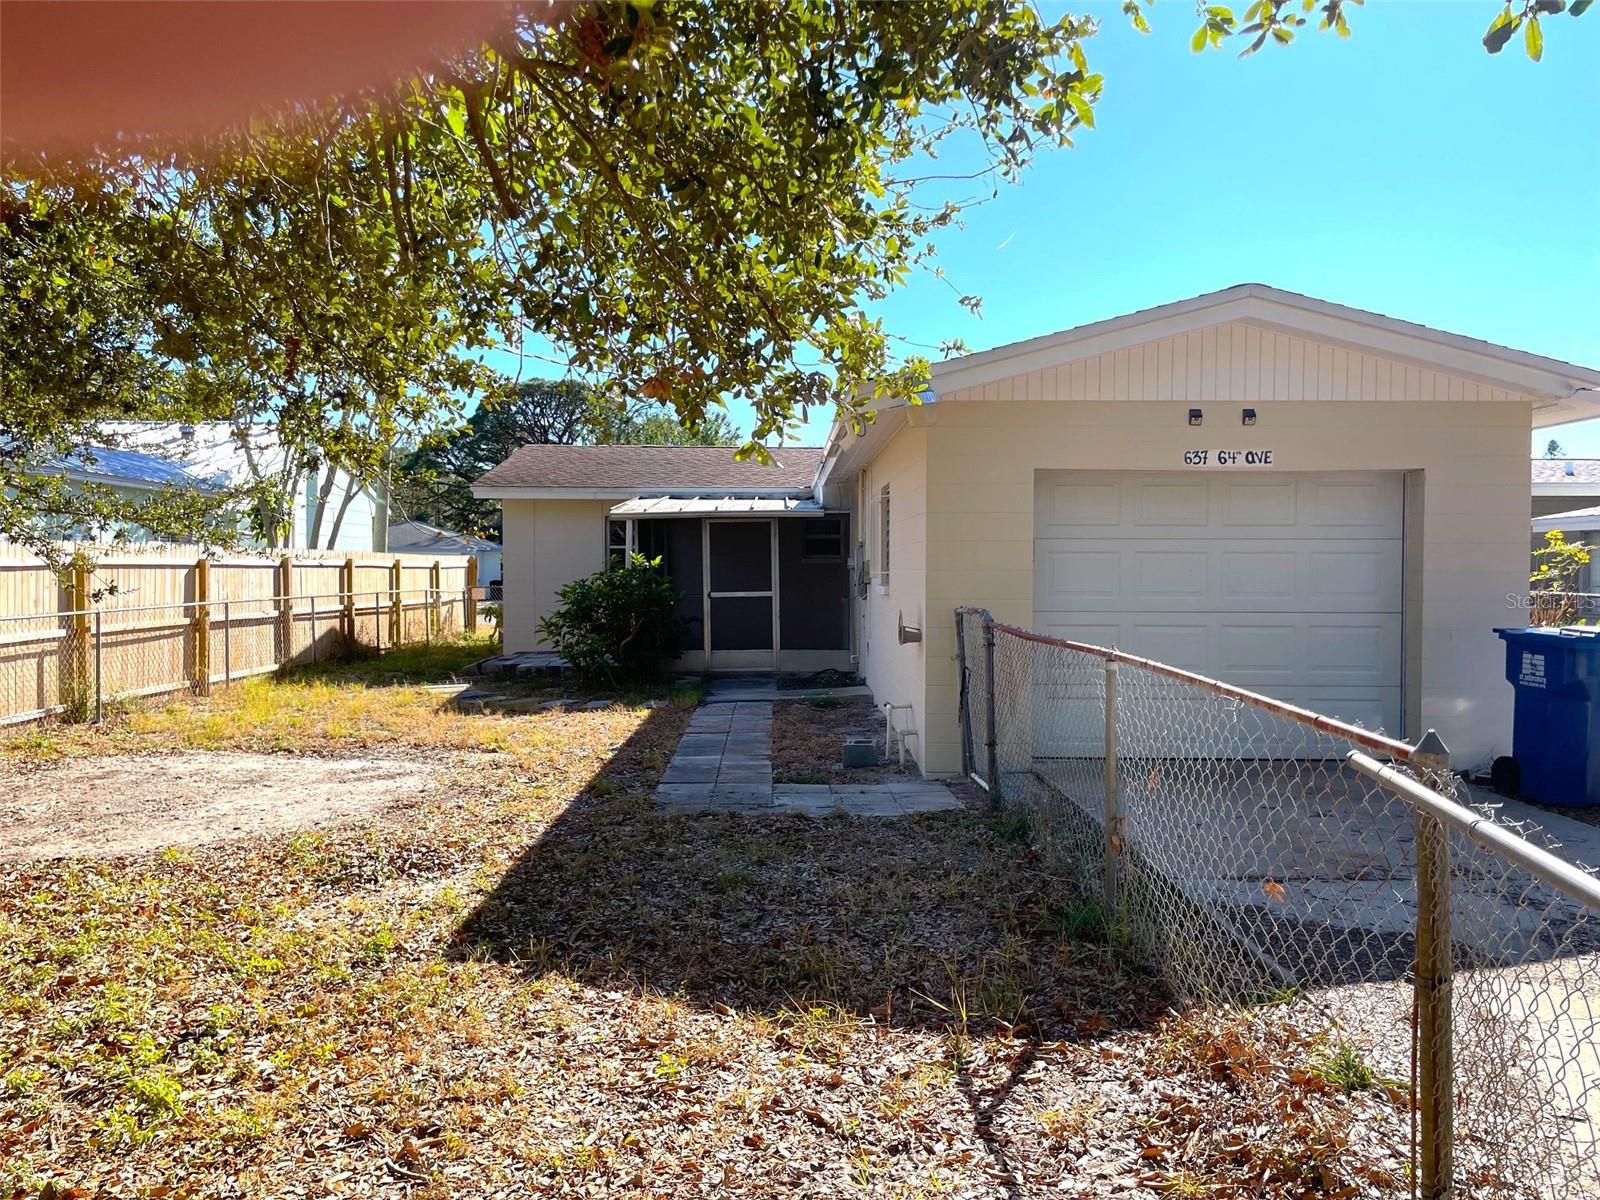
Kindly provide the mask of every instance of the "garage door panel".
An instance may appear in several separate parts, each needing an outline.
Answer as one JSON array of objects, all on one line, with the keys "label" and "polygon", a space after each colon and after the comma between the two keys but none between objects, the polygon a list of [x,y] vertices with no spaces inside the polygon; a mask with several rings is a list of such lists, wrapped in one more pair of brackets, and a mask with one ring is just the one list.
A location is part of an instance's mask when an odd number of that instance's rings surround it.
[{"label": "garage door panel", "polygon": [[1293,602],[1297,591],[1296,555],[1293,551],[1252,548],[1219,551],[1217,567],[1220,574],[1219,583],[1224,597],[1231,601],[1241,600]]},{"label": "garage door panel", "polygon": [[1041,620],[1036,627],[1051,637],[1119,649],[1275,696],[1287,685],[1352,686],[1397,685],[1402,619],[1399,614],[1244,614],[1180,618],[1125,615],[1106,612],[1082,614],[1068,620]]},{"label": "garage door panel", "polygon": [[1401,536],[1403,484],[1399,473],[1268,474],[1243,477],[1214,473],[1198,475],[1128,472],[1040,472],[1036,477],[1035,530],[1042,537],[1119,529],[1124,537],[1193,537],[1198,529],[1232,537],[1282,538],[1291,528],[1299,538],[1397,538]]},{"label": "garage door panel", "polygon": [[1270,612],[1285,609],[1336,612],[1401,611],[1402,542],[1342,540],[1303,542],[1286,538],[1273,545],[1217,539],[1150,539],[1137,541],[1053,538],[1036,541],[1035,610],[1040,615],[1116,607],[1132,612],[1170,611],[1177,605],[1194,612]]},{"label": "garage door panel", "polygon": [[1134,490],[1137,518],[1130,523],[1133,530],[1149,529],[1164,530],[1174,527],[1201,528],[1208,526],[1211,518],[1208,487],[1203,481],[1172,483],[1133,480],[1124,485]]},{"label": "garage door panel", "polygon": [[[1046,472],[1036,477],[1035,628],[1070,640],[1113,646],[1346,720],[1399,733],[1402,699],[1402,483],[1400,474],[1279,474],[1255,476]],[[1153,675],[1128,672],[1123,688],[1133,735],[1168,739],[1168,754],[1303,753],[1303,735],[1273,719],[1242,715],[1237,706]],[[1076,677],[1050,680],[1041,661],[1033,690],[1036,753],[1050,754],[1084,741],[1079,751],[1092,754],[1081,720],[1046,715],[1052,705],[1093,706]]]},{"label": "garage door panel", "polygon": [[1310,493],[1306,524],[1314,531],[1327,531],[1330,536],[1348,537],[1353,536],[1400,537],[1402,533],[1400,498],[1402,484],[1398,477],[1379,477],[1359,480],[1310,479],[1304,485]]},{"label": "garage door panel", "polygon": [[1065,608],[1081,602],[1102,608],[1105,601],[1119,596],[1123,590],[1122,573],[1122,555],[1115,547],[1093,550],[1055,544],[1036,551],[1036,593],[1060,598]]},{"label": "garage door panel", "polygon": [[1281,532],[1299,522],[1299,486],[1293,478],[1280,480],[1262,481],[1227,481],[1219,485],[1223,509],[1220,515],[1224,526],[1231,529],[1255,529],[1266,527]]}]

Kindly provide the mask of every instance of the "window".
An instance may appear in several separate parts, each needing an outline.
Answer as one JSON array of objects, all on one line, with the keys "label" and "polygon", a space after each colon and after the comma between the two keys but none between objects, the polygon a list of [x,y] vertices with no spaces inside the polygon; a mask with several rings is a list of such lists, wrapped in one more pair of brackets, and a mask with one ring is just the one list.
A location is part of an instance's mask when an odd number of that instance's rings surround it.
[{"label": "window", "polygon": [[810,561],[838,561],[844,558],[843,529],[841,518],[805,519],[803,531],[803,559]]},{"label": "window", "polygon": [[606,559],[608,566],[621,566],[629,563],[629,555],[632,549],[632,522],[624,520],[609,520],[607,526]]},{"label": "window", "polygon": [[890,580],[891,522],[890,485],[886,484],[881,489],[879,500],[880,542],[880,564],[878,584],[881,588],[887,588]]}]

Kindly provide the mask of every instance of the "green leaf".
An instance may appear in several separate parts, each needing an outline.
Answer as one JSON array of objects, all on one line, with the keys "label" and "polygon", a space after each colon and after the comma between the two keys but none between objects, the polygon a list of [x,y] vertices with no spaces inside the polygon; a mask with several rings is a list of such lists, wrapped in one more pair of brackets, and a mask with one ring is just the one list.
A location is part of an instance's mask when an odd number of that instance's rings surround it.
[{"label": "green leaf", "polygon": [[1543,41],[1537,15],[1528,19],[1525,26],[1525,46],[1528,57],[1535,62],[1541,61]]},{"label": "green leaf", "polygon": [[1207,27],[1203,25],[1196,30],[1191,40],[1190,47],[1192,52],[1199,53],[1205,49],[1207,40]]},{"label": "green leaf", "polygon": [[1594,0],[1573,0],[1568,9],[1569,15],[1573,17],[1581,16],[1592,4]]},{"label": "green leaf", "polygon": [[1483,38],[1483,43],[1489,54],[1496,54],[1505,46],[1518,24],[1518,18],[1513,16],[1509,4],[1496,18]]}]

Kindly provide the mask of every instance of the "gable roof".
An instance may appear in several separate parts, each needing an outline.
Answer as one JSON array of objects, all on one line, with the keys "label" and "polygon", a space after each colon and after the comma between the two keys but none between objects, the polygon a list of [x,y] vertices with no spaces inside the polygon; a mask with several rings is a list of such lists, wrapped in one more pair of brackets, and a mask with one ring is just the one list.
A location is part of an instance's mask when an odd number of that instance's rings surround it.
[{"label": "gable roof", "polygon": [[1244,284],[941,362],[932,367],[933,387],[940,394],[1231,321],[1244,321],[1363,350],[1404,359],[1535,397],[1535,427],[1600,415],[1600,371],[1478,339],[1256,283]]},{"label": "gable roof", "polygon": [[1594,485],[1600,489],[1600,459],[1586,458],[1540,458],[1531,459],[1531,479],[1534,484]]},{"label": "gable roof", "polygon": [[473,486],[473,495],[481,499],[559,497],[626,498],[644,493],[809,493],[823,451],[818,447],[773,447],[774,465],[735,461],[733,447],[626,445],[587,446],[535,444],[522,447],[479,479]]}]

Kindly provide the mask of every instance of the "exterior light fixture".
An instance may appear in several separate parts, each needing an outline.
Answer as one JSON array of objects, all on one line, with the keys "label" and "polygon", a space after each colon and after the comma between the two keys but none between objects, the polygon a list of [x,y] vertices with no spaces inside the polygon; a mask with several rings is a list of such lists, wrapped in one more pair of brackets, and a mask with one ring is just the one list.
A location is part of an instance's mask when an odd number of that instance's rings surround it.
[{"label": "exterior light fixture", "polygon": [[1192,408],[1188,410],[1188,424],[1191,426],[1198,426],[1202,424],[1203,416],[1202,410],[1198,408]]},{"label": "exterior light fixture", "polygon": [[1252,408],[1244,408],[1242,411],[1242,424],[1246,426],[1253,426],[1256,422],[1256,410]]}]

